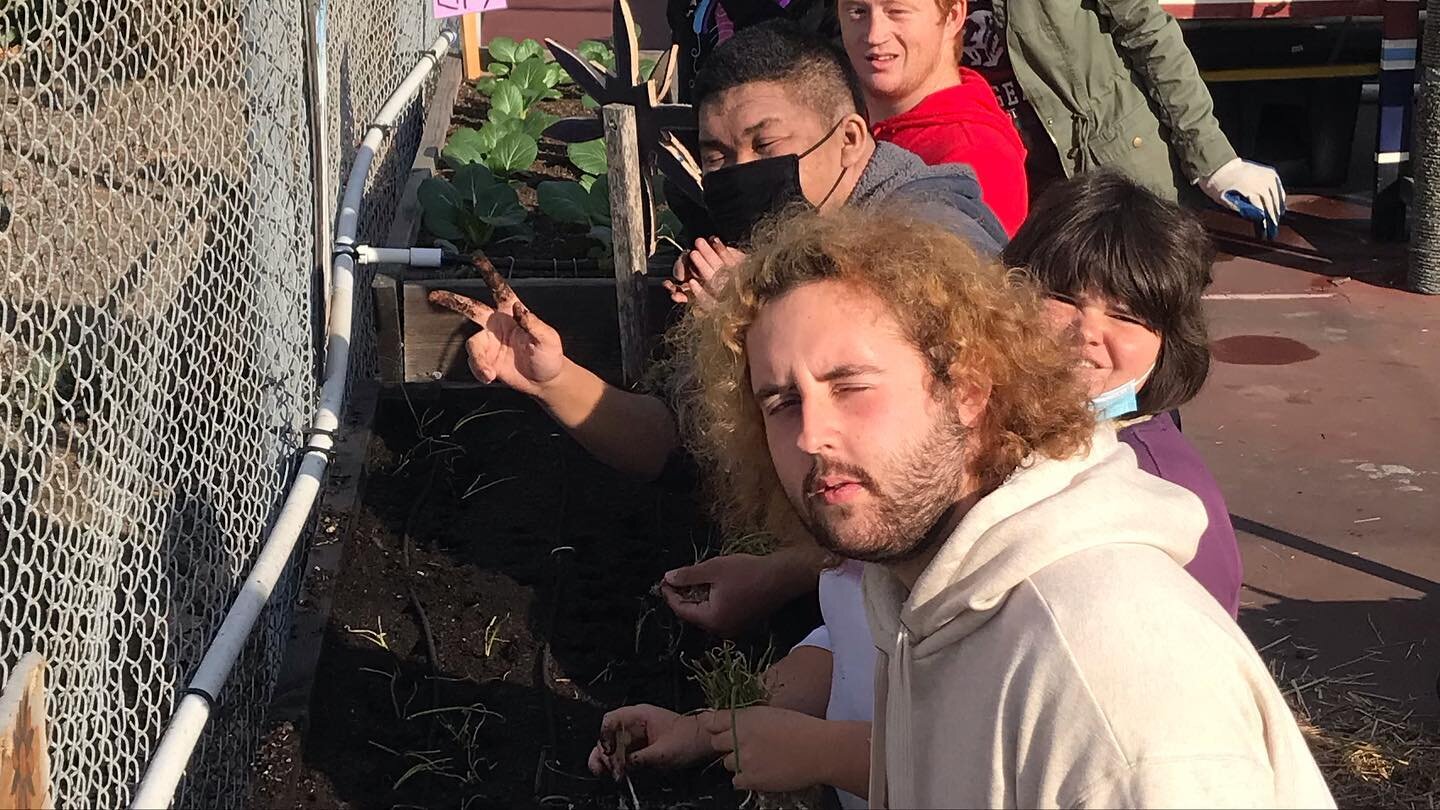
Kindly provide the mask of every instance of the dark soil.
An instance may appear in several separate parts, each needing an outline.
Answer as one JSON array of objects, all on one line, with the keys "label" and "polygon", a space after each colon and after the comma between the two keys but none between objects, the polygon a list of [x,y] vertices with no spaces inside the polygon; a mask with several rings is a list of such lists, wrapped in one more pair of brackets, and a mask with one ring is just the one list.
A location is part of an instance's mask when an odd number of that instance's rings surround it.
[{"label": "dark soil", "polygon": [[[383,402],[372,441],[366,492],[356,532],[348,540],[305,729],[286,723],[271,729],[257,758],[250,801],[251,808],[528,807],[619,807],[624,785],[590,777],[585,764],[605,709],[640,701],[688,711],[699,699],[682,661],[714,642],[680,626],[649,589],[667,569],[692,562],[713,538],[692,497],[624,479],[591,459],[528,400],[505,389],[449,393],[442,405],[394,399]],[[717,766],[670,774],[640,773],[632,781],[644,807],[737,807],[739,800]],[[808,616],[776,635],[777,650],[804,631]],[[431,627],[436,658],[430,659],[422,623]],[[768,631],[751,640],[753,647],[771,643]]]},{"label": "dark soil", "polygon": [[[628,480],[593,460],[528,399],[505,389],[446,390],[443,400],[413,401],[396,392],[381,403],[369,451],[363,499],[334,582],[333,605],[307,712],[299,720],[272,723],[258,753],[249,798],[251,808],[613,808],[632,805],[629,786],[591,777],[585,765],[605,710],[643,701],[684,711],[700,704],[683,662],[716,641],[681,626],[651,589],[666,570],[687,564],[719,544],[691,493]],[[517,259],[583,259],[593,242],[533,209],[536,184],[577,177],[562,144],[544,141],[539,159],[521,179],[537,239],[517,249]],[[736,807],[741,803],[719,765],[672,773],[638,773],[632,787],[644,807]],[[819,619],[812,598],[743,642],[754,653],[768,646],[784,651]],[[455,108],[454,126],[480,126],[489,103],[464,85]],[[615,324],[572,320],[553,322],[568,335],[613,334]],[[553,115],[594,115],[572,97],[539,105]],[[497,268],[508,270],[496,248]]]}]

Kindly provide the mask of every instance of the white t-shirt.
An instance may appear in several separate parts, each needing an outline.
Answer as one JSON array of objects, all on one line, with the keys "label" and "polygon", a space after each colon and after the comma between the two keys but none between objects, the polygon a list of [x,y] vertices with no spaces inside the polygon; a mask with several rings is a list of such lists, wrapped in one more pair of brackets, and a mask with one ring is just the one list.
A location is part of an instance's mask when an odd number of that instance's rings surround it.
[{"label": "white t-shirt", "polygon": [[[827,720],[869,722],[873,719],[874,699],[874,675],[877,653],[867,622],[861,583],[864,563],[848,560],[836,567],[823,571],[819,577],[818,592],[823,623],[796,646],[812,646],[831,651],[833,658],[830,694],[826,712]],[[866,800],[837,789],[841,804],[847,810],[867,807]]]}]

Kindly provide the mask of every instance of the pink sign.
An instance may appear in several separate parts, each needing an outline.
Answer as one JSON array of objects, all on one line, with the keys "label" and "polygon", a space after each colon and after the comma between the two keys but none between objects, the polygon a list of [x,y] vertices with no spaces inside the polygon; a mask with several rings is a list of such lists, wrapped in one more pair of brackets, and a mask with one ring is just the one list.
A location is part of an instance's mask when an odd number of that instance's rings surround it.
[{"label": "pink sign", "polygon": [[437,19],[476,12],[503,10],[507,8],[507,0],[432,0],[432,16]]}]

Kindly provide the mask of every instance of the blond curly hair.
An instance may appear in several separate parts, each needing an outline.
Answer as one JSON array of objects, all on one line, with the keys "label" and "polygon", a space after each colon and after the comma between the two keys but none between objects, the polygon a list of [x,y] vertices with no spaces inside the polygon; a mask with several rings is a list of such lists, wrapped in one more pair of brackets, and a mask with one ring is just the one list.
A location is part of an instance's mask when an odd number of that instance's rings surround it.
[{"label": "blond curly hair", "polygon": [[986,492],[996,487],[1031,456],[1065,458],[1085,450],[1096,421],[1075,370],[1074,349],[1047,327],[1038,287],[1023,273],[1009,272],[980,257],[961,239],[924,219],[920,209],[881,213],[847,209],[822,216],[807,212],[768,224],[755,240],[756,248],[732,273],[730,282],[709,310],[692,309],[671,334],[670,373],[682,434],[706,472],[717,518],[728,531],[769,531],[790,542],[808,537],[781,486],[768,451],[761,409],[753,396],[746,353],[746,334],[766,303],[799,286],[819,280],[837,280],[867,291],[887,304],[907,336],[926,359],[937,392],[950,388],[956,378],[984,379],[992,387],[984,413],[972,432],[969,470]]}]

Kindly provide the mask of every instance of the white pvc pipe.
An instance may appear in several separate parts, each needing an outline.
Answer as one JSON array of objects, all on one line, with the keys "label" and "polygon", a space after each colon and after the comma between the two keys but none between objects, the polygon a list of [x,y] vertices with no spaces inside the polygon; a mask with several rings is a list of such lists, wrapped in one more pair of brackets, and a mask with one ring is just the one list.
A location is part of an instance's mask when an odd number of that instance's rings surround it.
[{"label": "white pvc pipe", "polygon": [[[255,564],[188,686],[218,699],[233,666],[284,569],[317,498],[344,403],[350,346],[354,280],[352,256],[347,253],[334,256],[324,385],[300,469],[275,524],[262,547]],[[347,178],[341,211],[336,226],[335,245],[354,248],[359,209],[372,161],[388,130],[442,56],[450,50],[456,35],[451,31],[443,32],[382,107],[366,133]],[[210,701],[193,692],[184,693],[136,791],[130,807],[142,810],[168,808],[210,714]]]},{"label": "white pvc pipe", "polygon": [[355,248],[358,262],[363,265],[383,263],[388,264],[408,265],[412,267],[437,268],[442,267],[443,251],[438,248],[411,248],[377,247],[361,245]]},{"label": "white pvc pipe", "polygon": [[[596,277],[575,277],[554,276],[550,277],[532,277],[510,278],[506,282],[513,288],[540,287],[571,288],[614,287],[614,278]],[[661,287],[667,279],[656,277],[648,277],[642,282],[651,287]]]}]

